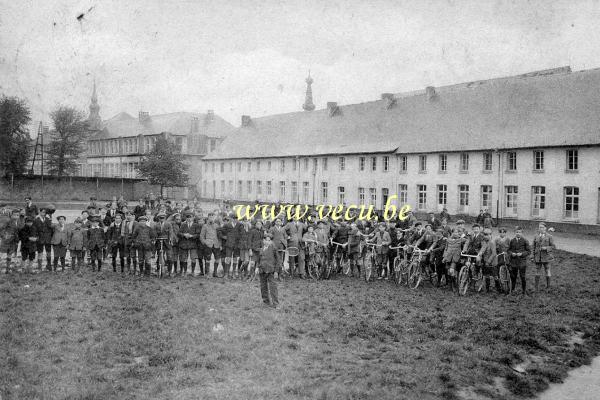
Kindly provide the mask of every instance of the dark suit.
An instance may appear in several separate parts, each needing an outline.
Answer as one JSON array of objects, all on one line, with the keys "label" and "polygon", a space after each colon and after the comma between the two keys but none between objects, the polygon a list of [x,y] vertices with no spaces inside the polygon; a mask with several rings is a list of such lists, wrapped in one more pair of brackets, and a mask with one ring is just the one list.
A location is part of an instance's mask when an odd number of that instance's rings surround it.
[{"label": "dark suit", "polygon": [[[517,278],[520,274],[523,293],[525,293],[526,287],[526,279],[527,257],[530,252],[530,246],[527,240],[522,237],[519,239],[515,237],[510,242],[508,252],[510,259],[511,268],[510,272],[512,281],[512,290],[515,289]],[[518,252],[522,255],[517,256]]]},{"label": "dark suit", "polygon": [[103,257],[102,252],[106,243],[104,230],[99,226],[96,228],[90,228],[88,231],[88,237],[87,241],[90,252],[90,257],[93,268],[96,260],[98,261],[98,269],[100,271]]},{"label": "dark suit", "polygon": [[272,242],[265,248],[261,249],[260,254],[259,268],[260,272],[260,278],[261,296],[264,303],[276,306],[278,305],[278,296],[277,285],[274,279],[274,273],[278,267],[277,265],[278,253]]}]

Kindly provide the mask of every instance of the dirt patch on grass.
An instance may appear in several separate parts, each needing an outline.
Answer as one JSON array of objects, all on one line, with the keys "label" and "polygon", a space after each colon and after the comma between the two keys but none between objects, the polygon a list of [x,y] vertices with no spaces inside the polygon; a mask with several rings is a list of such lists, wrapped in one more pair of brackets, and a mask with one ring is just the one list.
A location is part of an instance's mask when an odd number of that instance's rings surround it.
[{"label": "dirt patch on grass", "polygon": [[[258,283],[181,278],[159,282],[155,279],[124,277],[106,270],[100,275],[45,274],[30,276],[7,275],[0,284],[0,354],[4,360],[0,382],[1,398],[90,399],[193,399],[197,398],[272,399],[380,399],[417,398],[421,399],[522,398],[540,392],[551,382],[561,382],[569,369],[586,363],[600,351],[600,299],[597,258],[557,252],[555,288],[530,298],[506,297],[491,293],[458,298],[445,291],[426,286],[415,291],[386,282],[365,283],[359,280],[344,278],[321,282],[297,281],[280,284],[283,309],[277,311],[261,306]],[[513,367],[525,362],[522,373]]]}]

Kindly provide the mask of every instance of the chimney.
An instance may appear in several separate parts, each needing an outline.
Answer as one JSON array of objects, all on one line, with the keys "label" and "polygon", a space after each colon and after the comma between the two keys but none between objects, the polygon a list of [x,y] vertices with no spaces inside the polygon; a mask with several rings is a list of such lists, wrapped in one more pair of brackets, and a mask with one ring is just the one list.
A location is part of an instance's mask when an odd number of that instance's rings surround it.
[{"label": "chimney", "polygon": [[199,131],[199,118],[195,116],[193,116],[191,120],[191,132],[192,134],[200,132]]},{"label": "chimney", "polygon": [[252,122],[251,117],[248,115],[242,115],[241,120],[241,126],[243,127],[247,127],[251,126]]},{"label": "chimney", "polygon": [[426,91],[427,99],[430,101],[434,100],[437,96],[435,89],[435,87],[431,86],[427,86],[425,90]]},{"label": "chimney", "polygon": [[337,102],[327,102],[327,106],[329,117],[332,117],[336,115],[340,114],[340,112]]},{"label": "chimney", "polygon": [[205,121],[205,125],[209,125],[210,123],[214,122],[214,110],[210,109],[208,109],[206,114]]},{"label": "chimney", "polygon": [[149,112],[139,111],[139,122],[143,124],[147,123],[150,119]]},{"label": "chimney", "polygon": [[396,103],[396,99],[393,93],[382,93],[381,95],[381,99],[386,101],[386,109],[389,109],[393,107]]}]

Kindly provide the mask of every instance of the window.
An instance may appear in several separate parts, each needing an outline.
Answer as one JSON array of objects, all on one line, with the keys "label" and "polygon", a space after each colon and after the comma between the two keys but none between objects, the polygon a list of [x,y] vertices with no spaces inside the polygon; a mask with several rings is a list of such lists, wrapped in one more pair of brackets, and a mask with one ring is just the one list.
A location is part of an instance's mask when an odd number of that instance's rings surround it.
[{"label": "window", "polygon": [[267,163],[267,170],[270,171],[271,171],[272,167],[272,162],[269,160]]},{"label": "window", "polygon": [[447,170],[447,155],[445,154],[440,154],[439,157],[439,172],[446,172]]},{"label": "window", "polygon": [[263,195],[262,194],[262,181],[258,180],[257,182],[256,180],[256,192],[257,196]]},{"label": "window", "polygon": [[427,171],[427,156],[425,155],[420,155],[419,158],[419,173],[423,173]]},{"label": "window", "polygon": [[216,195],[216,182],[214,179],[212,182],[212,197],[214,198]]},{"label": "window", "polygon": [[536,171],[543,171],[544,169],[544,152],[542,151],[534,151],[533,154],[533,170]]},{"label": "window", "polygon": [[339,157],[339,169],[340,171],[344,171],[345,169],[345,157]]},{"label": "window", "polygon": [[233,162],[229,162],[229,172],[232,172],[233,170]]},{"label": "window", "polygon": [[341,205],[345,204],[345,187],[341,186],[339,186],[338,189],[338,204]]},{"label": "window", "polygon": [[370,200],[370,205],[373,205],[375,208],[377,204],[377,193],[376,188],[369,188]]},{"label": "window", "polygon": [[306,158],[304,160],[304,167],[305,171],[308,171],[309,169],[309,160],[310,159]]},{"label": "window", "polygon": [[208,197],[207,182],[206,180],[203,180],[203,186],[202,184],[203,189],[203,193]]},{"label": "window", "polygon": [[578,169],[578,150],[567,150],[566,152],[566,156],[567,160],[566,161],[567,171],[577,171]]},{"label": "window", "polygon": [[383,159],[383,171],[387,172],[389,169],[389,156],[384,156]]},{"label": "window", "polygon": [[296,171],[297,169],[297,165],[298,161],[297,159],[293,159],[292,162],[292,167],[293,171]]},{"label": "window", "polygon": [[237,189],[237,197],[240,198],[242,197],[243,189],[243,182],[240,180],[238,180]]},{"label": "window", "polygon": [[407,172],[407,156],[403,155],[405,156],[400,156],[399,161],[400,173],[404,173]]},{"label": "window", "polygon": [[377,157],[371,157],[372,171],[376,171],[377,167]]},{"label": "window", "polygon": [[252,163],[251,162],[247,162],[247,172],[251,172],[251,167]]},{"label": "window", "polygon": [[211,163],[211,172],[214,173],[215,173],[215,163],[213,163],[215,162]]},{"label": "window", "polygon": [[579,206],[579,187],[564,187],[564,218],[569,219],[574,219],[578,218]]},{"label": "window", "polygon": [[364,157],[359,157],[359,171],[364,171],[365,169],[366,158]]},{"label": "window", "polygon": [[232,196],[233,194],[233,182],[234,181],[230,180],[228,182],[228,190],[229,196]]},{"label": "window", "polygon": [[241,172],[242,167],[242,163],[241,162],[237,162],[237,171],[240,172]]},{"label": "window", "polygon": [[328,160],[327,158],[323,158],[322,161],[322,165],[323,171],[327,171],[328,165]]},{"label": "window", "polygon": [[438,209],[442,209],[447,206],[447,185],[443,184],[439,184],[438,186],[437,184],[437,197]]},{"label": "window", "polygon": [[318,159],[314,158],[313,161],[313,172],[316,172],[318,168]]},{"label": "window", "polygon": [[303,189],[302,187],[303,193],[303,201],[306,203],[308,203],[310,190],[309,182],[303,182]]},{"label": "window", "polygon": [[381,209],[384,209],[389,197],[389,189],[387,188],[382,188],[382,205]]},{"label": "window", "polygon": [[484,209],[491,210],[492,208],[492,186],[490,185],[482,185],[481,188],[481,208]]},{"label": "window", "polygon": [[532,186],[532,200],[531,213],[532,217],[545,218],[545,186]]},{"label": "window", "polygon": [[517,217],[518,213],[518,186],[505,186],[505,217]]},{"label": "window", "polygon": [[418,204],[417,206],[418,210],[426,210],[427,206],[427,185],[423,185],[419,184],[421,185],[417,185],[417,192]]},{"label": "window", "polygon": [[222,161],[220,164],[220,172],[223,173],[224,173],[224,164]]},{"label": "window", "polygon": [[225,197],[225,191],[226,189],[225,184],[225,180],[221,180],[220,183],[220,197],[223,198]]},{"label": "window", "polygon": [[323,204],[326,204],[328,197],[328,183],[326,182],[321,182],[321,200]]},{"label": "window", "polygon": [[272,181],[268,181],[267,180],[266,185],[267,196],[271,196],[272,194]]},{"label": "window", "polygon": [[285,171],[285,160],[280,160],[280,173],[284,173]]},{"label": "window", "polygon": [[468,212],[469,200],[469,186],[467,185],[459,185],[458,189],[459,191],[459,212],[466,213]]},{"label": "window", "polygon": [[359,200],[359,205],[365,205],[365,188],[360,187],[358,188]]},{"label": "window", "polygon": [[463,172],[467,172],[469,168],[469,154],[467,153],[461,153],[460,156],[460,171]]},{"label": "window", "polygon": [[286,182],[284,181],[280,181],[280,193],[279,200],[281,201],[285,201],[286,197]]},{"label": "window", "polygon": [[257,172],[260,171],[260,167],[261,163],[260,161],[257,161],[256,166],[256,170]]},{"label": "window", "polygon": [[517,156],[516,152],[507,152],[507,170],[510,171],[516,171],[517,169]]},{"label": "window", "polygon": [[298,202],[298,185],[296,181],[292,181],[291,184],[291,201],[294,202]]},{"label": "window", "polygon": [[406,184],[399,184],[398,187],[398,194],[399,202],[400,206],[402,206],[408,202],[408,189]]},{"label": "window", "polygon": [[491,172],[493,167],[493,154],[490,152],[487,152],[483,153],[483,171],[486,172]]},{"label": "window", "polygon": [[247,194],[249,198],[252,191],[252,181],[248,180],[247,183]]}]

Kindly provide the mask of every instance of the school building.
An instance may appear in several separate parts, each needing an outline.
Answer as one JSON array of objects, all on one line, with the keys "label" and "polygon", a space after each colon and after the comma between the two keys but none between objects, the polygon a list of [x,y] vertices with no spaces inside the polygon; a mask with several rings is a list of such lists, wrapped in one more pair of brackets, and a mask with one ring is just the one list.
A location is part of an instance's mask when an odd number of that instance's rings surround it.
[{"label": "school building", "polygon": [[343,105],[328,101],[327,108],[313,111],[311,83],[309,76],[304,111],[256,118],[243,115],[241,126],[224,140],[221,146],[203,159],[202,195],[207,198],[249,201],[319,204],[373,205],[382,210],[389,196],[397,195],[396,205],[409,204],[419,212],[439,211],[445,207],[452,214],[477,215],[481,208],[502,219],[537,220],[597,227],[600,222],[600,69],[572,72],[568,66],[510,77],[471,82],[400,94],[384,93],[379,100],[359,104]]}]

